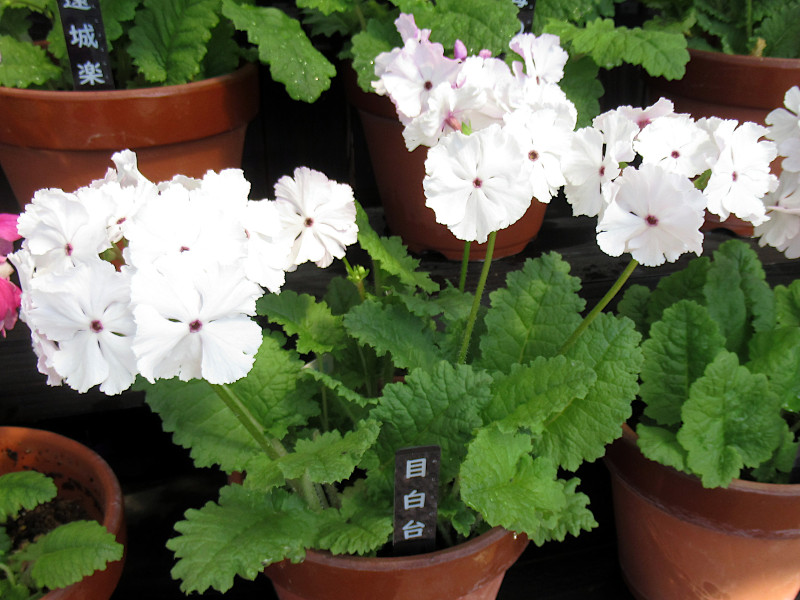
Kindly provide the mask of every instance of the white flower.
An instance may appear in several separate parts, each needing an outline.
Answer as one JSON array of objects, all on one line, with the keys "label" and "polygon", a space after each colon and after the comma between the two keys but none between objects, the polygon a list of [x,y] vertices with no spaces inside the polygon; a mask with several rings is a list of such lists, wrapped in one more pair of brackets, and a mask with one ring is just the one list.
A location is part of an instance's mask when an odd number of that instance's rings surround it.
[{"label": "white flower", "polygon": [[787,257],[791,259],[800,258],[800,173],[789,171],[782,171],[777,189],[765,196],[764,200],[769,218],[767,221],[755,227],[754,234],[758,237],[760,246],[770,245],[785,253]]},{"label": "white flower", "polygon": [[527,160],[524,163],[533,196],[540,202],[547,203],[566,182],[562,169],[562,158],[570,148],[573,124],[563,119],[557,111],[545,108],[537,110],[519,109],[506,115],[505,122],[509,129],[517,138]]},{"label": "white flower", "polygon": [[646,108],[627,106],[620,106],[617,110],[624,116],[637,124],[637,126],[641,129],[658,119],[674,114],[674,105],[672,101],[662,97],[652,105]]},{"label": "white flower", "polygon": [[538,83],[557,83],[563,78],[565,65],[568,58],[567,52],[561,48],[558,36],[550,34],[543,34],[539,36],[529,33],[523,33],[515,36],[509,43],[510,48],[524,59],[526,74]]},{"label": "white flower", "polygon": [[770,162],[778,155],[774,142],[759,139],[766,133],[766,128],[751,122],[745,122],[737,127],[737,121],[711,118],[698,121],[709,132],[718,152],[718,156],[711,166],[712,173],[704,192],[708,202],[708,210],[725,220],[731,213],[756,225],[763,223],[767,218],[762,200],[763,196],[777,186],[777,177],[770,172]]},{"label": "white flower", "polygon": [[[99,260],[98,255],[111,246],[106,225],[108,220],[110,204],[106,203],[107,197],[106,192],[88,188],[81,188],[74,193],[66,193],[59,189],[44,189],[36,192],[31,202],[20,216],[18,222],[18,231],[25,239],[24,243],[35,259],[37,270],[59,272],[81,263]],[[118,189],[118,184],[108,184]]]},{"label": "white flower", "polygon": [[315,262],[317,266],[324,268],[330,265],[334,258],[343,258],[346,247],[357,240],[356,209],[352,189],[348,185],[329,180],[324,174],[306,167],[301,167],[294,170],[294,177],[284,176],[275,185],[276,202],[282,226],[293,243],[289,258],[289,270],[307,261]]},{"label": "white flower", "polygon": [[604,154],[610,159],[618,163],[632,161],[636,155],[633,146],[634,140],[639,133],[639,129],[637,125],[618,110],[613,110],[599,115],[593,119],[593,127],[603,133]]},{"label": "white flower", "polygon": [[128,388],[134,380],[136,372],[135,358],[131,349],[135,327],[129,306],[129,276],[124,272],[117,272],[109,262],[97,261],[78,265],[67,272],[46,274],[33,279],[28,291],[30,304],[26,314],[30,326],[39,336],[40,350],[55,370],[74,389],[82,393],[97,384],[105,394],[117,394]]},{"label": "white flower", "polygon": [[630,252],[633,259],[646,266],[658,266],[666,261],[673,262],[685,252],[693,252],[698,255],[702,252],[702,234],[699,230],[704,221],[704,200],[702,195],[687,178],[665,170],[655,165],[642,165],[639,170],[628,166],[615,182],[616,193],[612,202],[606,209],[597,226],[597,241],[602,250],[612,256],[618,256],[625,252]]},{"label": "white flower", "polygon": [[653,120],[642,128],[633,146],[642,157],[644,163],[656,164],[666,169],[691,178],[696,176],[707,170],[709,161],[714,149],[706,130],[699,126],[689,114],[678,114]]},{"label": "white flower", "polygon": [[159,269],[143,268],[135,273],[131,282],[133,310],[137,331],[133,346],[141,374],[150,381],[177,376],[184,381],[201,377],[212,383],[230,383],[244,377],[249,371],[262,338],[260,326],[249,318],[255,311],[255,301],[261,294],[260,288],[244,276],[242,269],[212,265],[202,269],[186,269],[182,261],[172,260],[161,265]]},{"label": "white flower", "polygon": [[265,200],[260,201],[248,201],[242,216],[242,222],[246,229],[247,235],[247,257],[244,263],[245,272],[248,278],[274,293],[278,292],[285,282],[285,271],[293,241],[282,232],[280,225],[280,217],[276,202]]},{"label": "white flower", "polygon": [[608,184],[620,173],[619,162],[609,155],[604,155],[604,142],[602,133],[596,129],[588,127],[578,130],[571,138],[571,148],[564,156],[562,168],[567,180],[565,187],[566,198],[572,207],[574,215],[596,216],[602,213],[608,202]]},{"label": "white flower", "polygon": [[778,151],[780,155],[785,157],[782,162],[782,169],[790,171],[800,171],[800,89],[797,85],[786,91],[784,99],[785,108],[776,108],[768,114],[765,121],[769,125],[768,138],[778,143]]},{"label": "white flower", "polygon": [[439,144],[429,149],[423,186],[426,197],[426,206],[434,210],[437,222],[446,225],[457,238],[467,241],[486,242],[489,233],[508,227],[522,217],[530,205],[532,197],[528,183],[520,175],[524,168],[522,151],[514,137],[497,124],[469,135],[455,132],[442,139]]}]

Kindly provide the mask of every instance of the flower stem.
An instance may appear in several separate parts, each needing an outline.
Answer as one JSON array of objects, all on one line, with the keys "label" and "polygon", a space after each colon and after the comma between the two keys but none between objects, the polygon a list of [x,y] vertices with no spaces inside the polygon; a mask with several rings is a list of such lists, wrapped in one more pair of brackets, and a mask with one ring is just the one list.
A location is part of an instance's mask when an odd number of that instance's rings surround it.
[{"label": "flower stem", "polygon": [[461,348],[459,354],[458,363],[462,364],[466,362],[466,357],[470,343],[473,330],[480,306],[484,289],[490,269],[497,231],[489,233],[484,262],[476,289],[472,307],[465,330]]},{"label": "flower stem", "polygon": [[638,261],[632,259],[612,286],[601,299],[585,317],[576,329],[564,343],[559,350],[559,354],[565,353],[591,324],[594,320],[605,308],[616,295],[623,286],[638,265]]},{"label": "flower stem", "polygon": [[464,245],[459,283],[458,291],[462,292],[465,290],[467,274],[469,262],[471,243],[470,241],[466,241]]}]

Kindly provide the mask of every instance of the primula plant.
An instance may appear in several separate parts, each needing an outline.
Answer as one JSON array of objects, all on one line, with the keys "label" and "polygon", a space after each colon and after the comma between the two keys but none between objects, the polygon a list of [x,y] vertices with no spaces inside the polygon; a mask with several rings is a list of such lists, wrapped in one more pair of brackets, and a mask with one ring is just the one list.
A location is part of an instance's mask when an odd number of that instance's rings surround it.
[{"label": "primula plant", "polygon": [[[441,546],[455,544],[497,525],[526,535],[538,544],[596,526],[574,472],[583,462],[597,460],[631,414],[643,358],[633,320],[601,311],[637,264],[657,265],[701,249],[699,227],[706,207],[763,220],[761,196],[776,185],[767,167],[776,149],[745,124],[686,121],[688,139],[671,149],[646,150],[668,145],[686,119],[662,101],[649,109],[622,109],[600,116],[592,127],[574,132],[576,110],[557,85],[567,57],[553,36],[518,35],[509,46],[520,59],[509,63],[459,48],[451,60],[407,14],[396,21],[404,45],[378,57],[376,89],[391,96],[406,123],[406,142],[430,146],[423,184],[429,206],[460,240],[488,242],[478,286],[434,280],[396,239],[378,236],[348,187],[304,166],[277,181],[274,200],[251,200],[242,171],[208,172],[200,181],[181,176],[155,185],[139,174],[133,152],[118,153],[106,177],[72,193],[40,189],[17,222],[23,247],[11,255],[23,288],[20,316],[29,325],[41,372],[82,392],[98,384],[104,393],[119,393],[136,383],[177,443],[190,449],[195,464],[245,476],[221,489],[218,501],[187,512],[169,546],[179,559],[173,571],[185,591],[228,590],[236,575],[252,579],[270,562],[302,560],[308,548],[368,556],[385,550],[392,533],[394,455],[401,448],[438,444],[441,450],[438,529]],[[545,202],[564,184],[577,213],[599,215],[599,247],[615,255],[630,251],[634,259],[607,296],[585,316],[579,281],[557,253],[528,260],[483,302],[496,232],[518,220],[535,196]],[[320,297],[283,288],[294,269],[330,266],[340,259],[344,275],[333,277]],[[703,193],[691,184],[698,174]]]},{"label": "primula plant", "polygon": [[34,600],[43,596],[48,591],[66,587],[99,570],[103,570],[109,562],[120,560],[123,554],[123,546],[99,522],[88,520],[77,520],[61,524],[32,540],[25,539],[24,531],[16,544],[12,532],[17,532],[22,528],[10,526],[23,514],[43,507],[57,496],[57,487],[51,478],[35,471],[22,471],[0,475],[0,596],[5,600]]}]

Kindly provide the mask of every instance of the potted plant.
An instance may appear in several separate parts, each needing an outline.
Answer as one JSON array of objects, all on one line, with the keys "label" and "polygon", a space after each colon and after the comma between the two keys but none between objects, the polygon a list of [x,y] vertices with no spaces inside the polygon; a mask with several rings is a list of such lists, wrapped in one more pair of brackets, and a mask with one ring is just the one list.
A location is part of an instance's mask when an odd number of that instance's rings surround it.
[{"label": "potted plant", "polygon": [[[637,285],[628,289],[619,305],[619,313],[633,319],[644,338],[640,394],[644,411],[609,450],[606,460],[612,475],[620,561],[628,585],[636,596],[655,600],[700,597],[702,589],[737,600],[749,598],[794,598],[800,588],[796,558],[800,543],[800,488],[795,480],[797,402],[800,385],[800,358],[797,354],[798,324],[797,302],[798,284],[770,287],[757,254],[741,240],[728,240],[710,258],[702,257],[689,262],[684,269],[660,280],[653,291]],[[754,228],[761,245],[772,245],[796,259],[798,216],[793,198],[797,190],[797,135],[786,126],[797,122],[797,115],[780,108],[771,114],[769,135],[783,154],[783,169],[778,187],[763,199],[769,219]],[[797,97],[796,86],[786,96]]]},{"label": "potted plant", "polygon": [[114,473],[101,457],[88,448],[70,439],[51,432],[21,427],[0,427],[0,541],[0,590],[4,598],[25,600],[43,598],[47,600],[106,600],[111,597],[121,573],[124,560],[125,529],[122,494]]},{"label": "potted plant", "polygon": [[[601,312],[638,263],[653,267],[702,250],[700,226],[705,206],[735,197],[736,206],[714,206],[763,221],[762,197],[774,181],[767,168],[776,150],[753,124],[732,125],[741,135],[723,136],[729,125],[697,123],[662,102],[647,109],[623,108],[599,117],[594,128],[565,133],[572,143],[561,159],[543,169],[519,131],[539,118],[523,106],[507,107],[506,121],[481,129],[451,130],[432,145],[423,182],[430,208],[464,243],[487,242],[487,253],[474,293],[464,282],[439,282],[420,270],[398,239],[378,237],[347,187],[303,166],[276,184],[274,200],[248,201],[249,185],[239,170],[207,173],[202,180],[179,177],[157,185],[138,174],[132,152],[114,156],[117,170],[73,194],[41,189],[18,221],[23,247],[11,255],[22,286],[21,317],[29,326],[43,373],[82,392],[98,384],[105,393],[118,393],[137,382],[177,443],[189,448],[197,466],[216,465],[239,479],[221,489],[219,500],[186,514],[169,546],[179,558],[173,573],[185,590],[229,589],[236,575],[252,579],[265,569],[288,599],[309,591],[327,599],[332,585],[315,583],[309,572],[345,574],[352,565],[376,586],[398,581],[391,568],[421,566],[433,597],[443,597],[441,567],[476,545],[506,559],[488,573],[471,567],[476,580],[453,587],[452,594],[495,594],[502,573],[530,539],[540,544],[596,525],[573,472],[584,462],[600,457],[630,414],[642,360],[631,320]],[[630,252],[633,260],[608,295],[584,317],[578,281],[555,252],[528,261],[483,302],[497,232],[525,214],[535,188],[547,185],[555,168],[561,169],[575,213],[598,215],[598,245],[612,256]],[[397,450],[433,445],[440,447],[436,532],[442,549],[409,559],[375,556],[393,537],[394,465]],[[326,267],[341,257],[344,276],[331,278],[321,297],[281,289],[289,271],[310,266]],[[691,180],[697,175],[673,157],[672,135],[681,126],[703,143],[679,147],[696,170],[712,167],[699,191]],[[721,190],[721,182],[732,181],[727,158],[734,146],[752,160],[736,166],[741,180],[758,184]],[[533,59],[534,48],[558,54],[553,38],[519,38],[532,44],[522,55]],[[529,93],[557,93],[544,78],[529,78]],[[633,145],[642,147],[643,164],[619,170],[619,161],[633,161]],[[355,261],[371,258],[369,270]],[[117,270],[99,256],[121,264]]]}]

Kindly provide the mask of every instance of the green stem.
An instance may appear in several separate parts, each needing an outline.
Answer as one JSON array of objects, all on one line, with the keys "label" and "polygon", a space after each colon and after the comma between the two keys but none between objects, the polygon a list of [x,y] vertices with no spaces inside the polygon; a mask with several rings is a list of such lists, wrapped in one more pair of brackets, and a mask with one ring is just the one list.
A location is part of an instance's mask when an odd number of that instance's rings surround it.
[{"label": "green stem", "polygon": [[565,342],[559,350],[559,354],[565,353],[575,342],[579,338],[583,331],[589,327],[594,320],[604,309],[608,304],[616,295],[639,264],[634,258],[630,262],[626,267],[615,282],[602,298],[586,316],[575,330]]},{"label": "green stem", "polygon": [[465,290],[471,245],[471,241],[465,241],[464,248],[462,258],[462,262],[458,289],[462,292]]},{"label": "green stem", "polygon": [[[225,384],[209,384],[223,402],[245,428],[270,459],[274,460],[288,454],[280,441],[265,434],[262,426],[231,388]],[[319,510],[322,506],[321,502],[323,497],[315,488],[315,484],[306,476],[298,480],[287,480],[287,484],[304,499],[308,506],[314,510]]]},{"label": "green stem", "polygon": [[473,329],[475,324],[481,303],[482,296],[490,268],[494,249],[496,236],[496,231],[489,234],[484,262],[476,289],[472,307],[467,323],[457,363],[462,364],[466,362],[466,357],[470,343]]}]

